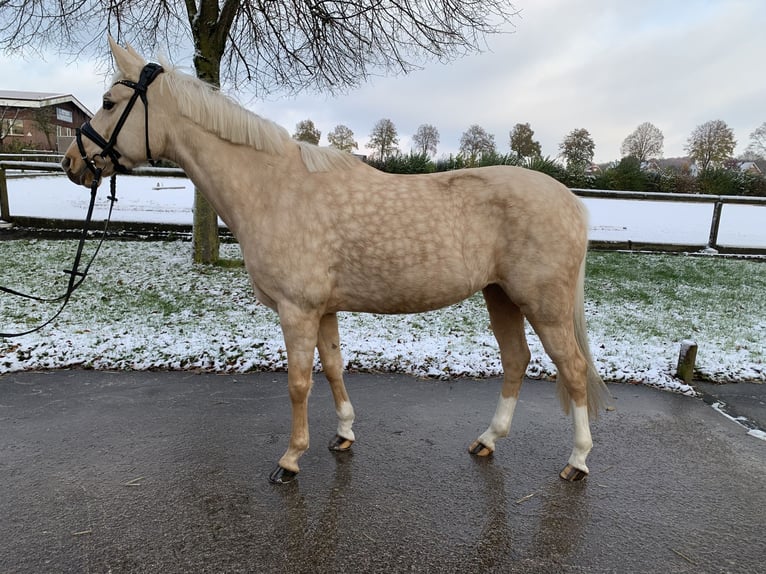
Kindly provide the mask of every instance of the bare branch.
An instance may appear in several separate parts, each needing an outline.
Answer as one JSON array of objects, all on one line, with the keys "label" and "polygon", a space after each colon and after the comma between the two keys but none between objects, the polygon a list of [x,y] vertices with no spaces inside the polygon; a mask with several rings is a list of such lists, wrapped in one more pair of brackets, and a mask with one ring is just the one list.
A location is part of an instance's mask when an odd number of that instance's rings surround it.
[{"label": "bare branch", "polygon": [[[148,53],[162,47],[195,46],[198,55],[220,63],[220,79],[231,85],[248,85],[258,94],[275,91],[296,92],[305,90],[339,92],[359,84],[372,75],[410,72],[433,60],[445,62],[469,53],[484,50],[487,36],[501,32],[518,12],[505,0],[206,0],[195,0],[147,2],[143,0],[0,0],[0,50],[23,55],[51,48],[72,54],[104,53],[104,35],[108,32]],[[200,54],[200,48],[217,50],[219,54]],[[200,44],[201,35],[206,35],[212,47]]]}]

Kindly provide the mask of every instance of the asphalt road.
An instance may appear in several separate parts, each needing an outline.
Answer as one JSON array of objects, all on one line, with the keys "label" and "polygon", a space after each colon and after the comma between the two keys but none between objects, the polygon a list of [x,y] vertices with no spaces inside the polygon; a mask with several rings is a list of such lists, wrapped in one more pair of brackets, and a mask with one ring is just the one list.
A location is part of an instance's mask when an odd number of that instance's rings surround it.
[{"label": "asphalt road", "polygon": [[[268,484],[267,475],[286,446],[289,409],[285,374],[203,375],[186,373],[61,371],[0,376],[0,573],[31,573],[362,572],[674,572],[764,572],[766,552],[766,441],[754,437],[700,400],[638,386],[611,385],[618,409],[602,416],[593,426],[595,447],[589,459],[591,475],[582,483],[567,483],[556,477],[571,451],[570,421],[560,412],[552,383],[528,382],[523,389],[510,437],[501,441],[493,458],[481,461],[467,455],[467,446],[489,423],[499,390],[498,380],[435,382],[390,375],[349,375],[346,382],[357,412],[357,442],[349,454],[337,457],[324,447],[336,428],[331,396],[323,378],[317,377],[310,413],[313,446],[303,458],[298,481],[281,487]],[[764,404],[762,386],[752,392]]]}]

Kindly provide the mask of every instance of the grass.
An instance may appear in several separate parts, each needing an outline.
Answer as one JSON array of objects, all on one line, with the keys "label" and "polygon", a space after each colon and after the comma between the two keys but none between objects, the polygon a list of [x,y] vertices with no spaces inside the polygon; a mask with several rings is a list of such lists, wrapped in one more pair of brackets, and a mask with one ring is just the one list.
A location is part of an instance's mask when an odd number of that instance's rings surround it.
[{"label": "grass", "polygon": [[[606,253],[592,253],[589,259],[586,293],[590,306],[622,307],[623,312],[613,317],[605,318],[606,324],[614,325],[609,333],[615,333],[617,329],[631,329],[667,339],[693,338],[696,333],[718,331],[717,336],[726,338],[727,334],[752,340],[755,334],[763,332],[766,315],[766,264],[760,261],[748,261],[707,257]],[[762,354],[763,347],[753,350]]]},{"label": "grass", "polygon": [[[0,371],[79,365],[92,368],[190,368],[230,370],[285,368],[285,355],[276,314],[255,302],[237,245],[222,245],[223,264],[218,266],[191,266],[188,243],[136,243],[107,241],[86,282],[57,321],[40,333],[19,339],[0,340]],[[764,355],[766,344],[766,262],[705,257],[594,252],[589,256],[586,292],[589,331],[597,365],[606,379],[636,382],[665,381],[671,376],[681,339],[698,341],[698,377],[710,380],[765,380]],[[353,369],[395,371],[431,376],[492,375],[499,373],[499,361],[480,294],[442,311],[407,316],[380,316],[342,313],[341,326],[346,364]],[[76,245],[72,241],[18,240],[0,242],[3,263],[2,284],[48,296],[64,290],[66,276],[60,271],[68,266]],[[24,302],[0,295],[0,331],[25,330],[55,312],[55,306]],[[528,374],[548,377],[555,371],[530,331],[533,360]]]}]

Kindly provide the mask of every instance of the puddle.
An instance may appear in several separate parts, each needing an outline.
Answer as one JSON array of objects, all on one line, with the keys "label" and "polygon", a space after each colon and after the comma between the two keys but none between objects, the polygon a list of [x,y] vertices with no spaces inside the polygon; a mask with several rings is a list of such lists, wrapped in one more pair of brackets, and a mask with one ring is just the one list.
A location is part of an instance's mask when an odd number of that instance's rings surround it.
[{"label": "puddle", "polygon": [[739,415],[733,407],[725,402],[710,394],[697,390],[702,397],[704,402],[712,407],[716,411],[728,419],[747,430],[747,434],[756,438],[766,441],[766,429],[763,429],[758,423],[746,416]]}]

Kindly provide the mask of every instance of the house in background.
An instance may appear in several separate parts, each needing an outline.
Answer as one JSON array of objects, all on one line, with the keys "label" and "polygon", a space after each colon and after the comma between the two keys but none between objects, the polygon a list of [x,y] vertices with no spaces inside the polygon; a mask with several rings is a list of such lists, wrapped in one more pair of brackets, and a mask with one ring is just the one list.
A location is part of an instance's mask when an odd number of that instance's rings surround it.
[{"label": "house in background", "polygon": [[751,161],[742,161],[738,162],[738,168],[740,172],[744,173],[748,173],[754,175],[762,175],[763,171],[756,161]]},{"label": "house in background", "polygon": [[75,129],[94,115],[72,95],[20,91],[0,90],[0,151],[42,150],[63,153],[74,139]]}]

